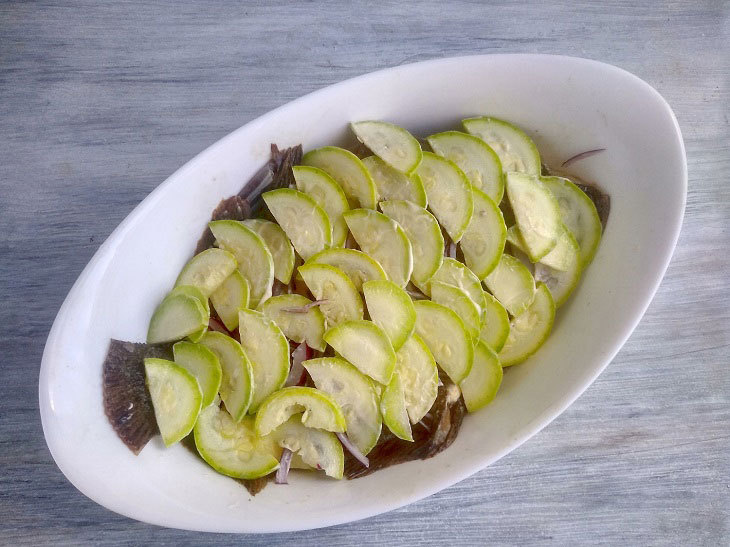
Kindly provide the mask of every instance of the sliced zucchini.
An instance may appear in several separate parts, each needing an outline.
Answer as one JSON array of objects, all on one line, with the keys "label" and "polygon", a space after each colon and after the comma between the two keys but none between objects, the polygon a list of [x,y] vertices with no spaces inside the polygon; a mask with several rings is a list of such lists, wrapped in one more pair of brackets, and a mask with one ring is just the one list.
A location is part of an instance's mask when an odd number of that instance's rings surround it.
[{"label": "sliced zucchini", "polygon": [[486,344],[481,340],[476,343],[474,351],[474,362],[469,375],[459,384],[468,412],[474,412],[484,407],[494,399],[501,384],[503,373],[502,367],[496,353]]},{"label": "sliced zucchini", "polygon": [[390,383],[384,388],[380,405],[383,421],[393,434],[399,438],[408,441],[413,442],[412,434],[406,406],[404,391],[399,372],[396,369],[393,373]]},{"label": "sliced zucchini", "polygon": [[430,284],[431,298],[433,302],[440,304],[454,311],[463,321],[470,336],[474,339],[479,337],[481,322],[480,310],[477,306],[465,292],[458,287],[438,281],[432,281]]},{"label": "sliced zucchini", "polygon": [[357,320],[363,318],[363,303],[358,291],[352,281],[341,269],[325,264],[306,264],[298,268],[307,286],[317,300],[326,300],[318,307],[324,315],[328,326],[333,326],[348,320]]},{"label": "sliced zucchini", "polygon": [[378,195],[380,200],[404,200],[409,201],[423,208],[427,207],[427,197],[422,183],[420,177],[416,174],[407,175],[395,169],[376,156],[371,156],[363,159],[363,162],[371,174],[378,190]]},{"label": "sliced zucchini", "polygon": [[552,176],[541,179],[556,199],[560,209],[562,221],[574,236],[579,246],[581,255],[581,262],[584,267],[592,261],[601,238],[602,226],[594,203],[585,193],[568,179]]},{"label": "sliced zucchini", "polygon": [[461,240],[460,245],[466,264],[479,279],[484,279],[496,266],[504,250],[507,231],[502,213],[495,203],[484,193],[475,189],[473,192],[474,210],[472,218]]},{"label": "sliced zucchini", "polygon": [[212,404],[201,412],[194,429],[195,445],[202,458],[213,468],[220,473],[238,479],[253,479],[267,475],[278,468],[281,451],[272,438],[258,436],[255,431],[253,417],[245,417],[237,423],[224,409]]},{"label": "sliced zucchini", "polygon": [[520,129],[509,123],[499,119],[485,116],[463,120],[463,124],[467,132],[480,138],[495,151],[499,157],[502,168],[505,173],[514,171],[539,176],[541,171],[541,163],[539,153],[533,141]]},{"label": "sliced zucchini", "polygon": [[269,434],[295,414],[303,413],[301,419],[303,426],[335,432],[344,432],[346,428],[345,418],[339,406],[332,397],[317,389],[309,387],[286,387],[271,394],[262,403],[256,416],[255,423],[256,432],[261,436]]},{"label": "sliced zucchini", "polygon": [[208,296],[237,268],[237,261],[232,254],[222,249],[210,248],[194,256],[184,267],[176,280],[175,285],[196,286],[204,295]]},{"label": "sliced zucchini", "polygon": [[327,347],[322,338],[325,330],[325,316],[317,306],[310,307],[305,313],[289,311],[301,309],[313,302],[309,299],[299,294],[282,294],[269,299],[263,304],[261,311],[274,321],[288,339],[298,343],[306,342],[311,347],[323,352]]},{"label": "sliced zucchini", "polygon": [[509,334],[510,325],[509,318],[507,311],[497,299],[489,293],[485,291],[485,296],[487,304],[485,310],[480,333],[480,339],[488,345],[493,351],[498,352],[501,350]]},{"label": "sliced zucchini", "polygon": [[291,241],[298,254],[305,260],[320,251],[332,246],[332,229],[327,213],[310,197],[302,192],[289,188],[283,188],[263,193],[262,197],[274,217]]},{"label": "sliced zucchini", "polygon": [[146,380],[154,410],[155,418],[165,445],[169,446],[178,442],[190,433],[201,409],[202,396],[197,380],[187,370],[171,361],[147,357],[144,361]]},{"label": "sliced zucchini", "polygon": [[215,310],[227,329],[231,331],[238,327],[238,311],[242,308],[248,308],[250,300],[250,287],[248,282],[239,271],[234,271],[210,296],[210,300]]},{"label": "sliced zucchini", "polygon": [[235,256],[238,263],[238,269],[248,282],[250,287],[250,300],[249,305],[255,308],[261,302],[271,296],[274,277],[274,265],[272,256],[262,237],[239,221],[231,220],[222,220],[209,223],[210,228],[219,246],[229,251]]},{"label": "sliced zucchini", "polygon": [[413,262],[413,269],[411,277],[415,284],[420,286],[426,284],[439,268],[443,262],[444,248],[444,238],[437,220],[430,212],[408,201],[400,200],[396,201],[384,201],[379,204],[384,214],[397,222],[404,230],[412,246]]},{"label": "sliced zucchini", "polygon": [[284,284],[289,284],[294,267],[295,257],[294,249],[289,239],[283,229],[277,224],[268,220],[258,219],[249,219],[242,221],[243,224],[251,229],[261,236],[270,252],[274,263],[274,277]]},{"label": "sliced zucchini", "polygon": [[512,316],[519,316],[532,302],[535,292],[535,282],[531,273],[521,261],[511,255],[503,254],[497,266],[484,280],[485,285],[494,296],[506,309]]},{"label": "sliced zucchini", "polygon": [[412,300],[408,294],[394,283],[386,280],[367,281],[363,286],[363,291],[370,319],[383,330],[388,337],[394,350],[398,350],[414,331],[416,318]]},{"label": "sliced zucchini", "polygon": [[197,342],[207,330],[210,317],[210,306],[208,298],[195,286],[184,285],[180,285],[173,288],[167,297],[171,297],[179,294],[183,294],[197,299],[203,307],[205,314],[205,324],[197,331],[188,335],[188,339],[193,342]]},{"label": "sliced zucchini", "polygon": [[308,166],[294,166],[292,169],[298,190],[310,196],[328,215],[332,228],[333,236],[332,247],[339,247],[344,246],[348,231],[341,214],[350,209],[346,195],[338,183],[328,174],[319,168]]},{"label": "sliced zucchini", "polygon": [[252,366],[239,343],[231,337],[218,332],[208,332],[200,339],[200,344],[212,351],[218,359],[222,370],[222,376],[219,391],[226,408],[235,421],[240,421],[246,413],[252,399],[254,384],[253,371]]},{"label": "sliced zucchini", "polygon": [[239,330],[242,348],[250,361],[253,372],[254,384],[253,395],[249,409],[249,413],[255,413],[264,399],[283,386],[288,376],[290,365],[290,350],[288,341],[274,321],[261,312],[253,310],[241,309],[239,313]]},{"label": "sliced zucchini", "polygon": [[362,283],[372,280],[387,279],[387,276],[381,265],[374,259],[367,254],[359,250],[342,248],[324,250],[311,257],[307,262],[309,264],[327,264],[340,269],[348,276],[355,286],[358,291],[362,291]]},{"label": "sliced zucchini", "polygon": [[364,374],[385,385],[389,384],[396,362],[395,352],[385,332],[373,322],[364,320],[357,321],[346,321],[328,330],[324,335],[324,339],[339,354]]},{"label": "sliced zucchini", "polygon": [[346,195],[352,206],[374,209],[377,204],[377,190],[374,182],[369,172],[360,159],[350,151],[338,147],[326,146],[306,153],[301,160],[304,165],[320,168],[334,178]]},{"label": "sliced zucchini", "polygon": [[294,454],[299,456],[307,468],[322,469],[327,475],[337,479],[342,479],[344,470],[344,453],[342,445],[335,434],[331,432],[304,426],[298,417],[294,416],[275,429],[269,436],[282,447],[291,450]]},{"label": "sliced zucchini", "polygon": [[543,262],[535,265],[535,280],[544,282],[550,291],[557,308],[563,305],[577,285],[582,272],[582,263],[578,244],[573,236],[566,230],[561,238],[559,246],[549,254],[555,253],[557,249],[561,252],[560,263],[566,267],[562,271],[555,269]]},{"label": "sliced zucchini", "polygon": [[[553,269],[564,271],[570,267],[573,260],[575,238],[564,225],[556,245],[551,251],[540,260],[541,263]],[[526,253],[526,247],[523,239],[520,233],[518,226],[514,225],[507,230],[507,241],[521,252]]]},{"label": "sliced zucchini", "polygon": [[424,151],[423,160],[417,170],[427,195],[429,209],[430,209],[453,241],[458,243],[466,230],[471,219],[473,210],[472,186],[464,174],[454,163],[435,154]]},{"label": "sliced zucchini", "polygon": [[534,299],[527,309],[512,320],[510,327],[510,333],[504,346],[498,355],[503,368],[521,363],[537,351],[548,337],[553,324],[555,313],[555,304],[548,288],[542,283],[538,283]]},{"label": "sliced zucchini", "polygon": [[379,398],[371,380],[352,365],[343,359],[332,357],[326,357],[304,361],[303,364],[318,389],[330,395],[341,408],[345,418],[348,438],[352,441],[363,454],[367,454],[377,443],[381,430],[381,419],[379,409]]},{"label": "sliced zucchini", "polygon": [[467,329],[460,317],[450,309],[430,301],[421,300],[414,302],[417,317],[416,324],[416,333],[426,344],[438,365],[446,372],[453,382],[458,384],[468,375],[472,365],[473,357],[473,345]]},{"label": "sliced zucchini", "polygon": [[196,378],[202,394],[202,407],[204,408],[212,404],[217,395],[220,388],[222,377],[222,371],[220,363],[216,355],[204,345],[185,341],[175,343],[173,350],[175,363],[184,368]]},{"label": "sliced zucchini", "polygon": [[481,139],[473,135],[457,131],[447,131],[430,136],[426,139],[435,153],[454,162],[465,174],[474,188],[480,190],[490,197],[496,204],[502,200],[504,189],[504,182],[501,162],[495,151]]},{"label": "sliced zucchini", "polygon": [[404,392],[406,409],[412,425],[419,422],[432,407],[437,397],[439,380],[437,364],[427,346],[415,332],[396,353],[397,364],[396,368],[399,372]]},{"label": "sliced zucchini", "polygon": [[411,174],[421,162],[422,154],[420,143],[407,130],[390,123],[379,121],[362,121],[351,124],[352,129],[358,139],[387,164],[402,173]]},{"label": "sliced zucchini", "polygon": [[147,335],[147,343],[153,344],[178,340],[195,333],[206,327],[208,319],[204,308],[199,299],[185,294],[180,293],[167,296],[156,309],[151,318]]},{"label": "sliced zucchini", "polygon": [[401,287],[405,287],[410,278],[413,267],[413,257],[411,244],[403,229],[398,223],[381,213],[368,209],[356,209],[346,212],[343,216],[352,234],[362,251],[374,258],[382,267],[389,279]]},{"label": "sliced zucchini", "polygon": [[538,262],[554,248],[563,230],[558,203],[545,185],[535,176],[513,172],[506,175],[507,194],[527,253],[532,262]]},{"label": "sliced zucchini", "polygon": [[[431,282],[439,281],[459,288],[464,291],[479,309],[480,317],[485,306],[485,300],[484,293],[480,281],[472,271],[462,263],[455,259],[447,257],[443,259],[443,263],[435,275],[431,278]],[[430,289],[428,293],[430,295]]]}]

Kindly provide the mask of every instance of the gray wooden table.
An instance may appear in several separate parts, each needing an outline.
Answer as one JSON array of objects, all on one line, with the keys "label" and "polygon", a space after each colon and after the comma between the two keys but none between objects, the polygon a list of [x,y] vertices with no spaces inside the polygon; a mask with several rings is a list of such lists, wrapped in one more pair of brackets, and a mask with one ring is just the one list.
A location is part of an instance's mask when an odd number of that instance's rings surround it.
[{"label": "gray wooden table", "polygon": [[[0,545],[231,544],[356,545],[729,545],[730,530],[730,4],[724,0],[685,2],[534,2],[525,7],[515,3],[435,2],[422,0],[416,3],[282,2],[169,2],[152,7],[136,2],[2,2],[0,8],[0,323],[4,327],[0,342]],[[428,58],[485,52],[550,52],[600,59],[632,71],[657,88],[673,106],[684,134],[689,164],[689,193],[684,228],[666,278],[639,327],[606,372],[572,407],[526,445],[475,476],[419,503],[375,518],[323,530],[273,536],[220,536],[188,533],[141,524],[109,512],[77,492],[56,467],[44,443],[38,411],[37,380],[44,340],[66,292],[101,243],[142,198],[186,160],[245,122],[304,93],[370,70]]]}]

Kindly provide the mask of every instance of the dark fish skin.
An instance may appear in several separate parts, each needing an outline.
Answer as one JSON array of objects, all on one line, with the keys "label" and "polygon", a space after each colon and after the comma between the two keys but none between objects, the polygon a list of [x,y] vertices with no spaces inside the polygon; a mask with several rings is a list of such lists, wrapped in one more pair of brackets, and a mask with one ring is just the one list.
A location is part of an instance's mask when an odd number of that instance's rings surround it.
[{"label": "dark fish skin", "polygon": [[133,453],[138,454],[151,438],[159,432],[150,396],[146,384],[144,365],[144,358],[149,357],[172,359],[171,344],[153,345],[112,340],[103,367],[103,400],[105,413],[118,436]]},{"label": "dark fish skin", "polygon": [[369,475],[378,470],[394,465],[410,461],[431,458],[449,447],[453,442],[457,435],[466,413],[466,407],[457,386],[451,382],[445,374],[440,374],[443,385],[439,387],[436,401],[427,415],[421,422],[412,426],[413,442],[401,440],[385,429],[373,450],[367,454],[370,465],[366,468],[348,452],[345,453],[344,475],[349,479],[354,479]]},{"label": "dark fish skin", "polygon": [[[222,200],[213,212],[211,220],[243,220],[258,216],[264,212],[264,203],[260,196],[264,192],[278,188],[283,188],[295,184],[292,167],[301,163],[302,155],[302,149],[301,145],[281,150],[273,143],[271,149],[271,158],[249,181],[238,194]],[[195,255],[213,246],[215,240],[210,230],[207,226],[196,246]]]}]

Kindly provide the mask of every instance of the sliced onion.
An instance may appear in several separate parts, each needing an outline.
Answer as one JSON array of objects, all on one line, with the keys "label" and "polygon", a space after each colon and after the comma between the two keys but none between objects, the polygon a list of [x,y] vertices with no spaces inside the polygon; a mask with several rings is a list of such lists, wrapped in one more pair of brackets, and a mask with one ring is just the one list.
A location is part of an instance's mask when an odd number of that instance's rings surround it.
[{"label": "sliced onion", "polygon": [[306,313],[312,308],[330,302],[326,299],[321,300],[316,300],[305,305],[300,307],[294,308],[283,308],[282,311],[293,313]]},{"label": "sliced onion", "polygon": [[369,465],[369,461],[367,457],[351,442],[345,433],[340,433],[336,433],[344,448],[345,448],[360,462],[367,468]]},{"label": "sliced onion", "polygon": [[284,448],[280,460],[280,466],[276,473],[275,480],[275,484],[288,484],[287,478],[289,473],[292,456],[293,454],[291,450]]},{"label": "sliced onion", "polygon": [[306,372],[302,364],[303,362],[311,357],[311,350],[305,342],[303,342],[292,352],[291,357],[292,362],[289,375],[285,383],[286,387],[300,385],[305,378]]},{"label": "sliced onion", "polygon": [[565,167],[575,162],[602,152],[606,150],[605,148],[599,148],[597,149],[589,150],[575,155],[569,158],[562,163],[560,167]]},{"label": "sliced onion", "polygon": [[448,257],[452,258],[456,258],[456,252],[457,250],[456,243],[452,242],[449,244],[448,251]]},{"label": "sliced onion", "polygon": [[411,296],[412,299],[417,300],[427,300],[428,298],[427,296],[420,292],[406,289],[406,291],[409,296]]},{"label": "sliced onion", "polygon": [[231,332],[227,329],[223,323],[214,317],[210,317],[208,327],[208,331],[214,331],[222,333],[230,336]]}]

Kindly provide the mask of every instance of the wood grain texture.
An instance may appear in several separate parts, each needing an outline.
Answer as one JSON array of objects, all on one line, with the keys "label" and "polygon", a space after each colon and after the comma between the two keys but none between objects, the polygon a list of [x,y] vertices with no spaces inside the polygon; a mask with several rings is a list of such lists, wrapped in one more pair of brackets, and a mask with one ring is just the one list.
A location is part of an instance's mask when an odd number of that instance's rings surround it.
[{"label": "wood grain texture", "polygon": [[[730,72],[730,4],[724,1],[610,2],[538,1],[528,6],[512,2],[386,2],[382,3],[227,1],[197,3],[69,2],[2,2],[0,10],[0,322],[5,327],[0,354],[0,544],[13,545],[351,545],[727,545],[730,537]],[[664,281],[639,327],[608,369],[573,406],[527,444],[475,476],[421,502],[376,518],[323,530],[271,536],[220,536],[188,533],[145,525],[111,513],[74,490],[55,465],[44,443],[38,411],[37,378],[43,346],[55,314],[79,272],[111,231],[155,186],[196,153],[254,117],[310,91],[376,69],[429,58],[487,52],[541,52],[583,56],[612,63],[637,74],[659,90],[674,108],[684,133],[689,164],[689,194],[683,232]]]}]

